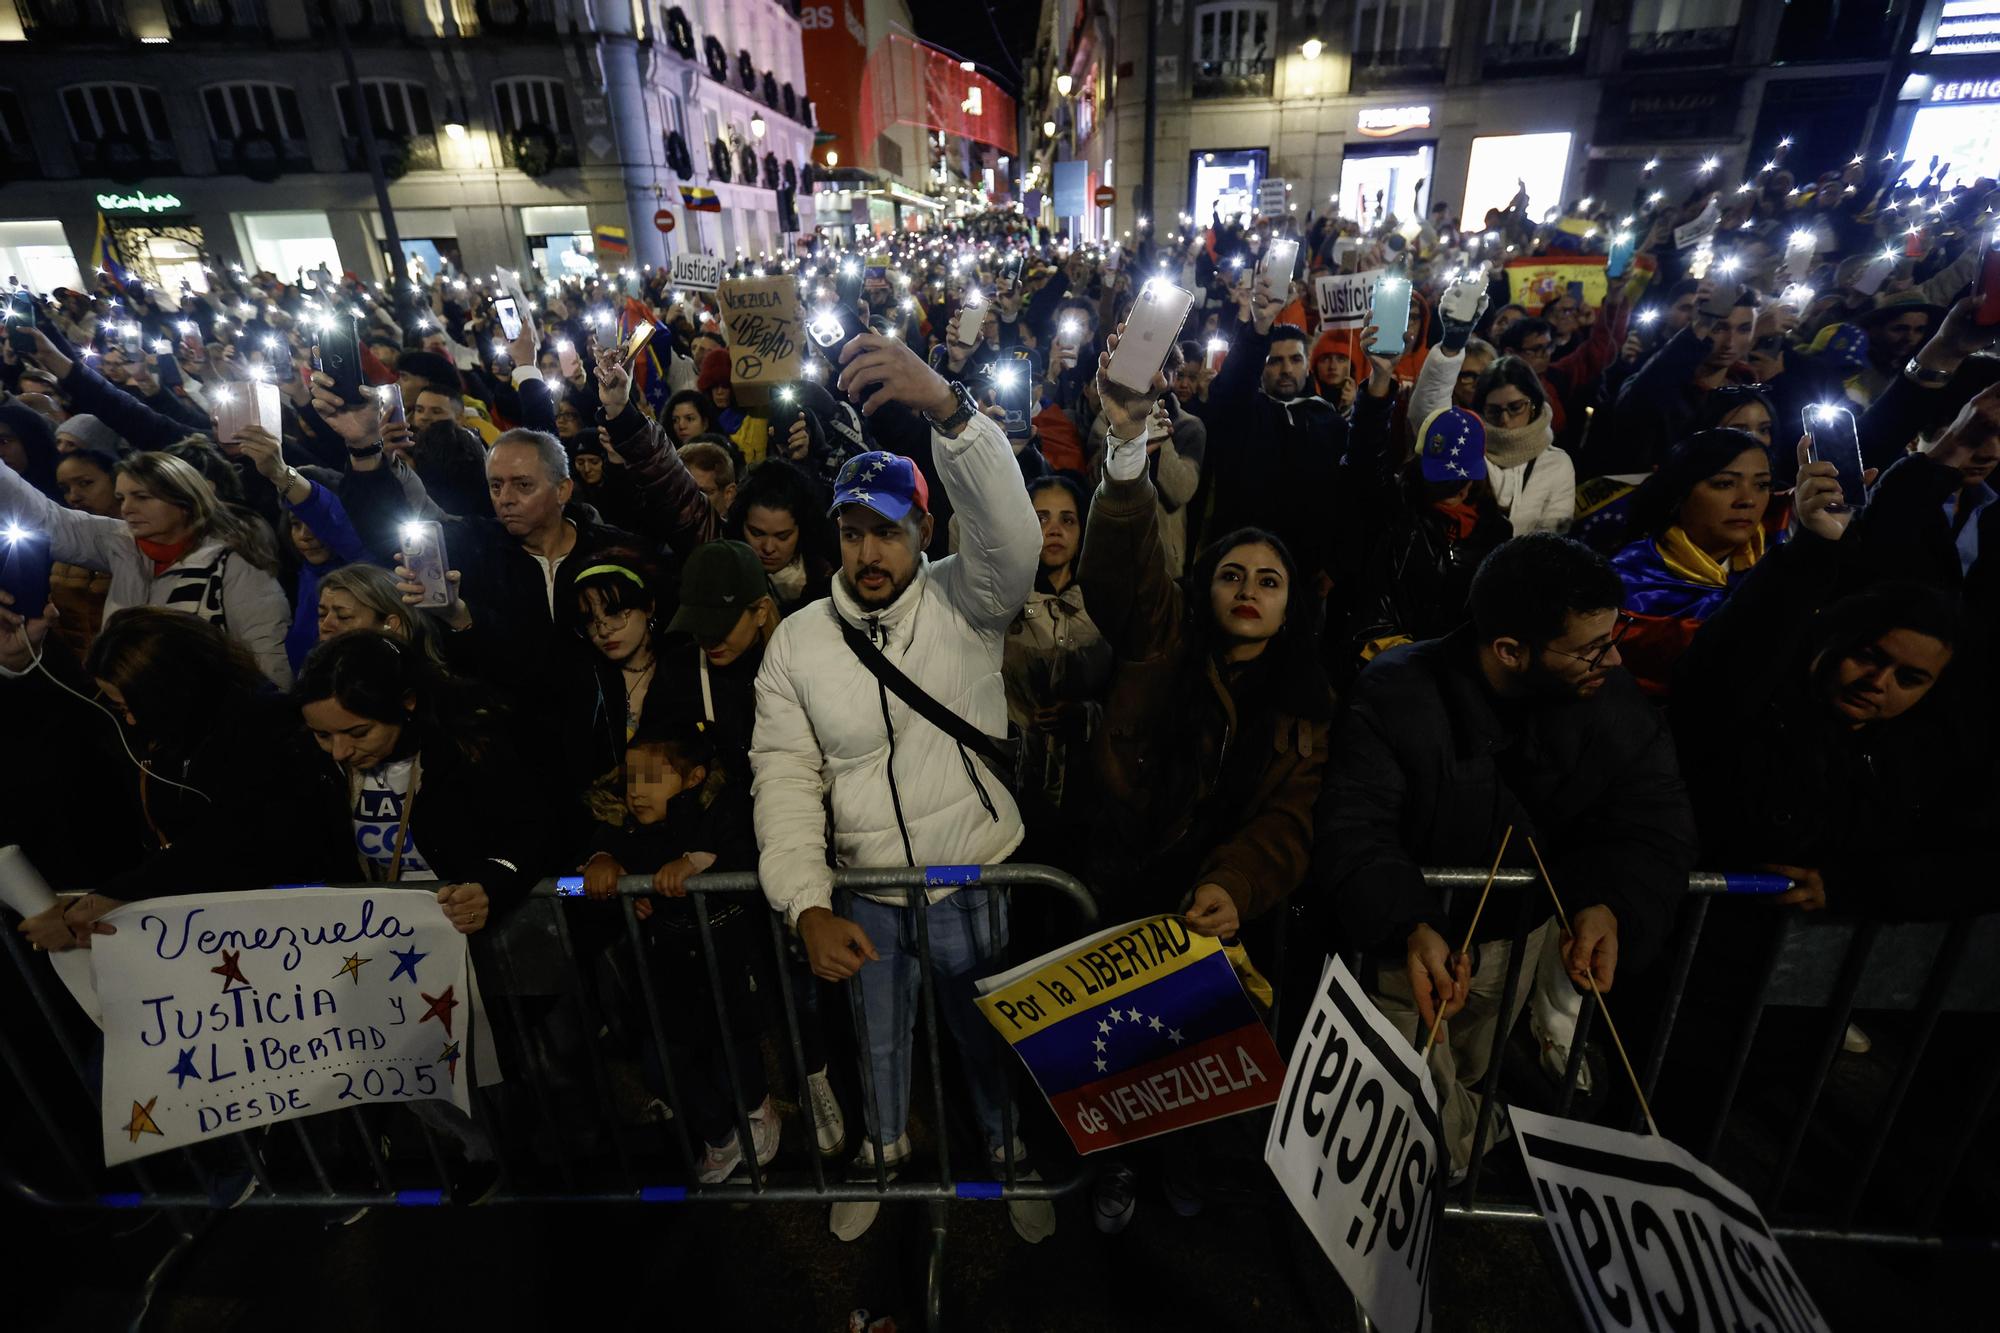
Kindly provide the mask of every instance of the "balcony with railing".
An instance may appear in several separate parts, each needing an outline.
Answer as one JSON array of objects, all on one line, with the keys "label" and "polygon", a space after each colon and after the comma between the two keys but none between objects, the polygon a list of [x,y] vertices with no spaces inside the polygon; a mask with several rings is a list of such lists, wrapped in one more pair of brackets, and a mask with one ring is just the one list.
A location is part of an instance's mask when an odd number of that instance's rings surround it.
[{"label": "balcony with railing", "polygon": [[1357,50],[1352,54],[1351,84],[1353,91],[1366,91],[1388,86],[1417,83],[1441,83],[1445,76],[1448,49],[1443,46],[1416,48],[1397,48],[1367,51]]},{"label": "balcony with railing", "polygon": [[104,138],[72,142],[80,174],[86,177],[104,177],[119,183],[135,183],[148,177],[183,174],[174,144],[170,141],[127,134],[114,134]]},{"label": "balcony with railing", "polygon": [[1585,63],[1588,36],[1589,5],[1583,0],[1489,0],[1482,53],[1484,72],[1501,77],[1579,72]]},{"label": "balcony with railing", "polygon": [[1642,31],[1635,29],[1628,34],[1627,50],[1623,64],[1627,69],[1656,68],[1728,64],[1738,35],[1734,27],[1711,27],[1707,28],[1680,28],[1661,31]]},{"label": "balcony with railing", "polygon": [[269,180],[279,175],[313,171],[310,146],[303,140],[253,133],[241,137],[210,140],[218,174],[241,175],[258,180]]},{"label": "balcony with railing", "polygon": [[[412,170],[442,170],[441,153],[436,135],[432,133],[400,134],[378,130],[376,134],[376,148],[386,176],[394,180]],[[359,136],[351,135],[343,138],[343,151],[346,168],[351,171],[366,171],[368,166],[363,144]]]},{"label": "balcony with railing", "polygon": [[131,32],[125,21],[122,7],[114,0],[14,0],[24,36],[30,41],[54,44],[120,43],[131,40]]},{"label": "balcony with railing", "polygon": [[1198,99],[1215,98],[1269,98],[1273,94],[1275,61],[1269,58],[1246,57],[1216,60],[1195,60],[1192,64],[1192,96]]}]

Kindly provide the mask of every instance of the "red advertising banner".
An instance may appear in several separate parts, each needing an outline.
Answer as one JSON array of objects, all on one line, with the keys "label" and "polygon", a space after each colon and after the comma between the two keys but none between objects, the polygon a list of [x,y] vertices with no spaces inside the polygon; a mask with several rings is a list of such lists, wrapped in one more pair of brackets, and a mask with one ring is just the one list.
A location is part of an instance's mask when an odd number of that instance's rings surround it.
[{"label": "red advertising banner", "polygon": [[858,131],[870,144],[879,132],[901,122],[974,140],[1011,155],[1016,152],[1016,109],[1014,99],[983,75],[963,69],[956,56],[899,34],[891,34],[870,53],[861,79]]},{"label": "red advertising banner", "polygon": [[815,156],[823,159],[823,148],[836,148],[843,163],[859,166],[873,162],[874,129],[862,133],[859,123],[864,70],[869,60],[865,0],[806,0],[800,9],[807,88],[815,106],[817,123],[822,136],[832,136]]}]

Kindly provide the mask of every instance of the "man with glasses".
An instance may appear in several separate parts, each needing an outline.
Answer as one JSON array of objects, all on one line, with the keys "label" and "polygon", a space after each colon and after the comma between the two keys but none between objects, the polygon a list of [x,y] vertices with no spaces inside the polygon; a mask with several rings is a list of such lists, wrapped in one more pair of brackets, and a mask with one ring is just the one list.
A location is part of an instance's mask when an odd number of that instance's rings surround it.
[{"label": "man with glasses", "polygon": [[1501,353],[1521,357],[1541,378],[1549,406],[1556,444],[1573,453],[1580,444],[1586,422],[1585,397],[1614,362],[1625,338],[1629,310],[1624,283],[1609,286],[1603,306],[1580,341],[1574,339],[1581,303],[1573,293],[1562,296],[1547,309],[1571,311],[1563,320],[1531,317],[1514,322],[1495,342]]},{"label": "man with glasses", "polygon": [[[1564,972],[1578,988],[1608,991],[1621,973],[1645,963],[1667,931],[1696,852],[1692,815],[1666,727],[1619,665],[1618,642],[1626,627],[1618,578],[1603,558],[1566,537],[1534,533],[1493,550],[1473,578],[1470,624],[1448,636],[1388,650],[1361,671],[1338,721],[1316,815],[1315,874],[1332,917],[1334,949],[1369,951],[1378,1008],[1420,1045],[1440,1018],[1446,1020],[1429,1057],[1441,1096],[1454,1172],[1469,1161],[1478,1109],[1475,1087],[1486,1073],[1497,1025],[1511,1027],[1526,1001],[1544,948],[1561,948]],[[1533,837],[1563,899],[1573,933],[1558,932],[1546,890],[1495,892],[1472,927],[1478,892],[1446,896],[1425,883],[1421,867],[1488,866],[1511,826],[1505,866],[1534,867],[1526,839]],[[1512,936],[1529,926],[1516,993],[1503,998]],[[1456,954],[1471,929],[1474,948]]]}]

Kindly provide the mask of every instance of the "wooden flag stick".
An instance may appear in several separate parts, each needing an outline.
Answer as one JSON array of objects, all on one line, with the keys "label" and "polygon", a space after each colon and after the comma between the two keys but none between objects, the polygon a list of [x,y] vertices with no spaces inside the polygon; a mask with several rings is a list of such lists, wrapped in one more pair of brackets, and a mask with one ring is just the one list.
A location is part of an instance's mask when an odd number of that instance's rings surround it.
[{"label": "wooden flag stick", "polygon": [[[1457,957],[1462,957],[1470,950],[1474,933],[1495,881],[1502,860],[1511,840],[1513,826],[1509,825],[1505,830],[1466,934],[1466,939]],[[1445,1005],[1441,997],[1437,1007],[1437,1014],[1420,1054],[1420,1059],[1426,1058],[1433,1045],[1445,1020]],[[1456,967],[1452,960],[1447,960],[1449,966]]]},{"label": "wooden flag stick", "polygon": [[[1596,983],[1593,970],[1586,969],[1585,974],[1637,1098],[1649,1130],[1655,1136],[1661,1135],[1621,1038]],[[1528,844],[1542,878],[1551,895],[1559,922],[1564,933],[1573,935],[1566,913],[1533,838],[1529,835]]]}]

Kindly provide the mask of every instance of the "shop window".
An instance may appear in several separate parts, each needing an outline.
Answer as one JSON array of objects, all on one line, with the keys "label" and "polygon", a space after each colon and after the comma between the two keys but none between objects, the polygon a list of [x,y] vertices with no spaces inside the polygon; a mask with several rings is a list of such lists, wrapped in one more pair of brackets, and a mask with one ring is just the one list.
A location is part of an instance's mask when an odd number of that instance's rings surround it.
[{"label": "shop window", "polygon": [[1270,97],[1273,81],[1277,19],[1275,3],[1244,3],[1240,2],[1203,4],[1195,9],[1191,28],[1193,40],[1193,96],[1198,97]]},{"label": "shop window", "polygon": [[[1878,59],[1892,49],[1903,18],[1904,8],[1891,4],[1856,4],[1849,0],[1790,0],[1783,8],[1773,59],[1774,64],[1833,60]],[[1944,4],[1944,15],[1950,15],[1954,8],[1971,9],[1975,6]],[[1991,6],[1979,6],[1990,24],[1995,12]],[[1940,28],[1949,26],[1941,17]]]},{"label": "shop window", "polygon": [[1452,33],[1453,0],[1356,0],[1352,42],[1352,83],[1356,89],[1396,82],[1442,80]]},{"label": "shop window", "polygon": [[156,89],[128,83],[75,84],[62,90],[61,99],[80,167],[86,175],[104,175],[116,180],[136,180],[147,174],[177,173],[179,169],[163,98]]}]

